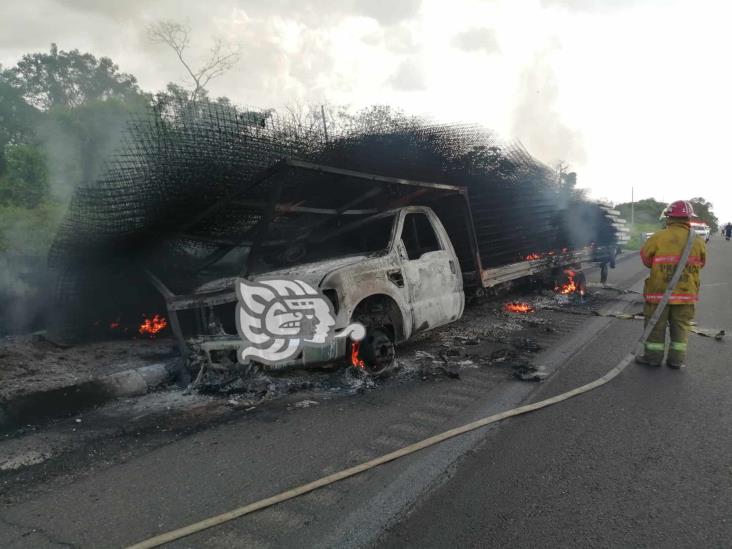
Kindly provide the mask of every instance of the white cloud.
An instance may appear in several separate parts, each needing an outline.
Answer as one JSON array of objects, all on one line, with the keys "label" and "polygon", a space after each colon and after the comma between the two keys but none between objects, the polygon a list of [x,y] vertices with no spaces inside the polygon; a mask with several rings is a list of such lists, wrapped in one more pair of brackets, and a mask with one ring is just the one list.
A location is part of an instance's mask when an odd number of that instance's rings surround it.
[{"label": "white cloud", "polygon": [[412,92],[413,91],[421,91],[426,89],[426,79],[424,70],[417,61],[410,59],[400,63],[396,71],[388,80],[389,83],[395,90]]},{"label": "white cloud", "polygon": [[548,7],[559,7],[575,11],[596,12],[607,12],[614,11],[636,6],[646,3],[662,3],[664,0],[541,0],[542,5]]},{"label": "white cloud", "polygon": [[480,27],[466,30],[454,36],[452,40],[452,44],[459,49],[470,52],[481,51],[490,54],[496,53],[500,50],[494,29]]},{"label": "white cloud", "polygon": [[732,220],[732,190],[721,174],[725,174],[729,129],[732,125],[732,103],[728,98],[732,75],[726,69],[732,42],[727,26],[732,6],[710,0],[602,0],[491,0],[405,0],[218,0],[214,2],[171,0],[28,0],[0,2],[0,64],[13,65],[24,52],[47,51],[52,40],[64,49],[77,49],[111,57],[124,72],[134,73],[145,90],[162,89],[169,80],[183,81],[184,74],[171,52],[145,41],[144,25],[160,18],[188,19],[194,28],[191,58],[200,60],[216,35],[242,47],[242,60],[233,71],[211,84],[212,96],[226,95],[241,104],[265,107],[296,103],[372,104],[389,103],[404,110],[448,120],[477,121],[495,129],[507,139],[520,138],[532,153],[547,162],[562,158],[579,172],[579,181],[596,195],[618,200],[628,200],[633,185],[637,197],[653,196],[665,200],[701,195],[714,202],[722,217]]}]

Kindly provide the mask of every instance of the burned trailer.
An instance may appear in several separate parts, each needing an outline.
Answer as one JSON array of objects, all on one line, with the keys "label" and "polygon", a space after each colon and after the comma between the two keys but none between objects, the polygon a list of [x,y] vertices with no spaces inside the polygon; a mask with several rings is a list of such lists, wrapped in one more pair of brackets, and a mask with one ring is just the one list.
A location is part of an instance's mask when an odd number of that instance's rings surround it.
[{"label": "burned trailer", "polygon": [[[442,199],[429,205],[434,209],[451,235],[456,251],[461,258],[467,289],[480,293],[528,277],[556,279],[568,265],[580,268],[583,261],[603,265],[604,280],[621,247],[627,240],[627,230],[617,212],[598,204],[572,198],[557,183],[556,173],[532,157],[521,145],[505,145],[482,127],[468,124],[462,125],[432,124],[412,120],[363,135],[347,136],[331,143],[317,154],[318,161],[371,173],[449,184],[464,188],[468,203],[467,213],[455,197]],[[468,216],[469,234],[463,233],[465,225],[459,217]]]},{"label": "burned trailer", "polygon": [[357,353],[344,338],[320,348],[308,347],[291,360],[265,366],[271,368],[324,364],[348,357],[374,374],[387,369],[394,359],[394,344],[461,317],[467,295],[493,289],[527,277],[550,277],[584,261],[610,261],[617,248],[617,239],[596,236],[604,225],[590,221],[582,239],[564,229],[579,227],[552,171],[519,147],[501,146],[488,132],[472,126],[430,125],[415,119],[396,119],[376,127],[366,127],[328,138],[269,122],[254,123],[231,106],[208,103],[187,105],[133,121],[126,137],[126,149],[109,161],[102,177],[79,187],[53,247],[49,261],[58,273],[54,311],[60,313],[62,332],[84,333],[100,315],[138,321],[141,312],[166,318],[165,333],[173,334],[183,354],[201,349],[212,362],[231,363],[242,340],[235,327],[235,281],[280,277],[301,279],[330,299],[339,329],[354,319],[366,324],[370,335]]},{"label": "burned trailer", "polygon": [[[175,294],[152,272],[150,278],[165,298],[171,325],[184,354],[192,347],[205,353],[208,364],[234,364],[237,350],[246,344],[236,327],[237,279],[260,280],[301,280],[324,294],[333,306],[335,329],[345,329],[353,320],[365,324],[368,336],[360,343],[337,338],[324,345],[305,347],[296,355],[276,363],[259,364],[267,370],[340,363],[345,357],[375,376],[389,369],[394,361],[396,345],[414,335],[459,319],[464,309],[466,292],[479,292],[531,276],[556,277],[563,269],[598,260],[605,251],[600,246],[563,252],[498,267],[484,268],[469,189],[464,187],[388,177],[285,158],[263,174],[260,184],[270,198],[259,203],[233,195],[214,205],[184,227],[188,234],[196,234],[196,226],[223,209],[258,218],[258,223],[239,238],[221,246],[224,253],[213,254],[220,261],[239,247],[232,271],[185,294]],[[204,260],[201,268],[210,269],[214,264]]]}]

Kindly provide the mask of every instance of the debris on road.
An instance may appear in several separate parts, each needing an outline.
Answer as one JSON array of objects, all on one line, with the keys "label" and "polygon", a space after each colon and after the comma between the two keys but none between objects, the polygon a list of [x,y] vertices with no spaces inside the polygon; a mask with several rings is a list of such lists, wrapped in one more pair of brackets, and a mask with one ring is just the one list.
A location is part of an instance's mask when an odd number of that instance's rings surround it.
[{"label": "debris on road", "polygon": [[528,337],[523,337],[519,338],[512,339],[512,344],[515,348],[525,350],[529,352],[534,353],[540,351],[542,347],[535,339]]},{"label": "debris on road", "polygon": [[715,339],[717,341],[722,341],[726,334],[725,330],[708,329],[692,326],[690,329],[691,332],[701,336]]},{"label": "debris on road", "polygon": [[513,374],[515,378],[525,381],[531,381],[540,382],[548,377],[548,373],[544,371],[543,367],[537,367],[529,366],[531,367],[520,368],[515,370]]},{"label": "debris on road", "polygon": [[[690,328],[691,332],[704,337],[712,338],[718,341],[722,341],[726,334],[726,330],[722,329],[713,329],[698,327],[694,321]],[[606,312],[595,311],[594,314],[597,316],[610,317],[627,320],[644,320],[645,318],[642,312],[633,314],[614,311]]]},{"label": "debris on road", "polygon": [[311,400],[303,400],[293,404],[292,407],[297,408],[303,409],[304,408],[308,408],[312,406],[315,406],[319,404],[317,401]]},{"label": "debris on road", "polygon": [[[386,383],[401,383],[416,379],[429,382],[461,379],[463,370],[474,368],[493,368],[506,371],[508,377],[530,381],[540,381],[547,375],[532,364],[533,357],[550,343],[564,324],[554,313],[593,315],[598,304],[608,300],[601,290],[587,292],[587,298],[581,303],[576,300],[559,305],[556,295],[550,291],[509,295],[499,300],[489,299],[475,301],[459,321],[421,334],[398,348],[397,366],[388,376],[378,379],[357,368],[340,368],[334,363],[319,369],[264,372],[256,367],[232,362],[220,370],[205,361],[196,362],[195,354],[189,363],[189,378],[181,387],[190,381],[190,374],[197,378],[184,392],[178,392],[181,398],[192,398],[194,394],[220,399],[223,406],[238,410],[253,410],[264,403],[299,394],[323,396],[361,394]],[[41,351],[40,360],[50,359],[54,368],[64,368],[70,373],[75,358],[81,358],[83,364],[91,364],[96,360],[113,367],[118,363],[127,364],[175,356],[170,337],[154,340],[120,341],[78,346],[70,349],[61,349],[37,339],[30,346],[26,340],[0,348],[6,356],[24,358],[36,350]],[[532,314],[517,314],[504,309],[506,303],[523,303]],[[708,331],[697,329],[703,335],[721,340],[724,331]],[[16,382],[7,379],[6,390]],[[625,313],[618,313],[618,318],[629,318]],[[13,371],[4,371],[5,376],[14,376]],[[21,384],[28,378],[21,376],[17,381]]]}]

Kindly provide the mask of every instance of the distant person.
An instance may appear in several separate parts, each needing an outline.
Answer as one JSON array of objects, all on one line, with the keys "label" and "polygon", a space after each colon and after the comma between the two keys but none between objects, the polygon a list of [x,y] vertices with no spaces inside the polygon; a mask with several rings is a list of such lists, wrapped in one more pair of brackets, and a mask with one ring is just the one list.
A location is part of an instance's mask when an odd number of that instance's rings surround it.
[{"label": "distant person", "polygon": [[724,234],[727,241],[729,241],[732,236],[732,223],[728,223],[725,227],[724,230]]},{"label": "distant person", "polygon": [[694,238],[691,252],[678,284],[673,290],[668,304],[645,344],[645,351],[643,355],[636,358],[636,363],[660,367],[664,357],[667,325],[670,332],[670,343],[666,363],[669,368],[678,369],[685,367],[686,363],[688,336],[691,324],[695,316],[695,304],[698,300],[700,284],[700,272],[706,261],[706,246],[703,239],[691,230],[690,221],[694,214],[692,206],[688,201],[677,201],[669,205],[664,212],[667,219],[666,228],[653,234],[646,242],[639,253],[645,266],[651,269],[650,277],[645,280],[644,295],[645,301],[644,314],[647,324],[655,311],[668,286],[685,247],[688,238]]}]

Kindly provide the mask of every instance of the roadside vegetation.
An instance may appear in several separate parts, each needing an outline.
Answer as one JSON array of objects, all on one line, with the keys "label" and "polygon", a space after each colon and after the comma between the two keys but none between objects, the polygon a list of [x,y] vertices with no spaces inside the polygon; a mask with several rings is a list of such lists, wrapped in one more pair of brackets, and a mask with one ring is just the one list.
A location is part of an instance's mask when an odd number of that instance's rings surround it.
[{"label": "roadside vegetation", "polygon": [[[631,238],[625,248],[631,250],[639,250],[642,244],[641,234],[655,232],[664,227],[662,213],[667,204],[663,203],[652,198],[648,198],[631,204],[630,202],[618,204],[615,207],[627,221],[631,232]],[[718,231],[719,223],[718,219],[713,212],[713,205],[701,197],[695,197],[690,200],[699,219],[708,224],[713,235]],[[631,220],[635,221],[631,225]]]},{"label": "roadside vegetation", "polygon": [[[0,67],[0,309],[11,310],[9,303],[30,297],[39,301],[46,257],[74,189],[79,183],[95,179],[102,169],[105,157],[117,147],[124,127],[131,116],[153,106],[164,108],[167,102],[185,99],[231,103],[227,97],[209,98],[206,85],[214,78],[233,68],[240,53],[215,40],[209,58],[199,67],[192,66],[187,59],[190,27],[163,20],[148,27],[149,40],[170,47],[172,62],[179,63],[188,85],[169,83],[164,91],[152,93],[141,90],[134,75],[122,72],[112,60],[76,50],[65,51],[52,44],[49,51],[25,54],[13,67]],[[377,126],[397,113],[388,107],[376,106],[354,113],[345,108],[293,105],[277,115],[290,126],[306,131],[322,124],[335,133],[358,127]],[[661,226],[658,218],[665,205],[652,198],[635,202],[635,223],[629,248],[639,248],[641,232],[653,232]],[[557,169],[560,183],[570,192],[581,197],[582,189],[576,189],[576,175],[561,163]],[[712,206],[702,198],[694,198],[695,208],[716,232],[717,221],[712,212]],[[253,120],[263,124],[273,111],[249,112]],[[630,204],[620,204],[616,206],[630,222]],[[9,329],[0,318],[0,334]]]}]

